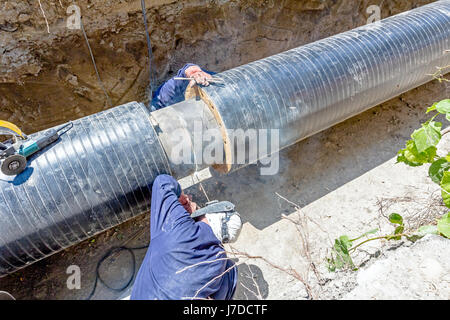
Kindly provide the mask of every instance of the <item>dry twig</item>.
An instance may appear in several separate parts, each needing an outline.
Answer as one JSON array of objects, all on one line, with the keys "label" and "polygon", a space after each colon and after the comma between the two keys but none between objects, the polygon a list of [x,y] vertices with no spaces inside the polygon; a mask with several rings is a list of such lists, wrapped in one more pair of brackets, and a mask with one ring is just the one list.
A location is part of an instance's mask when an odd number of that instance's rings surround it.
[{"label": "dry twig", "polygon": [[198,298],[198,294],[210,284],[212,283],[223,276],[230,271],[237,265],[235,264],[232,265],[232,266],[228,268],[222,273],[215,277],[209,281],[199,289],[198,289],[193,297],[183,297],[183,299],[188,299],[192,300],[205,299],[203,298]]},{"label": "dry twig", "polygon": [[447,210],[446,206],[442,203],[442,198],[440,194],[440,190],[437,190],[424,197],[413,197],[409,196],[386,198],[379,198],[376,203],[378,207],[379,214],[388,220],[389,215],[392,207],[396,205],[407,204],[414,204],[413,209],[405,208],[404,210],[406,213],[405,218],[405,222],[408,226],[407,230],[415,230],[421,226],[432,223],[440,216],[442,215],[442,212]]},{"label": "dry twig", "polygon": [[282,218],[292,222],[295,226],[300,237],[304,253],[307,259],[309,266],[313,271],[320,284],[323,280],[311,256],[311,252],[310,248],[308,230],[308,224],[307,220],[314,222],[322,231],[321,226],[312,219],[305,214],[302,214],[301,208],[295,203],[276,193],[277,196],[289,203],[295,207],[297,216],[298,216],[298,220],[295,220],[283,214],[282,213]]},{"label": "dry twig", "polygon": [[314,300],[316,297],[312,290],[312,289],[308,282],[294,269],[290,267],[288,268],[284,268],[280,266],[261,256],[256,256],[248,254],[249,253],[239,251],[234,248],[230,246],[233,250],[232,252],[225,252],[236,256],[237,256],[249,259],[255,259],[260,260],[264,262],[273,268],[283,272],[300,281],[304,285],[309,297]]},{"label": "dry twig", "polygon": [[[195,267],[199,265],[213,263],[218,261],[222,261],[234,258],[244,258],[247,260],[260,260],[262,261],[274,269],[276,269],[294,278],[303,284],[310,299],[316,299],[316,295],[307,281],[304,276],[300,275],[298,271],[291,267],[285,268],[273,262],[262,256],[251,255],[245,252],[240,251],[231,246],[230,247],[231,251],[224,250],[221,254],[229,254],[230,257],[223,257],[208,261],[200,262],[183,268],[177,271],[177,274]],[[301,213],[299,206],[286,198],[276,193],[277,196],[294,206],[298,215],[298,221],[292,218],[282,214],[282,218],[292,222],[295,226],[299,234],[302,244],[302,248],[308,261],[308,266],[307,275],[311,268],[321,285],[323,281],[314,263],[312,260],[308,238],[307,219],[317,224],[314,220]],[[201,299],[197,297],[207,286],[226,274],[232,270],[236,265],[236,262],[233,265],[198,289],[193,297],[184,297],[184,299]],[[263,298],[261,291],[257,282],[255,281],[253,273],[249,266],[252,280],[256,288],[257,292],[255,292],[243,284],[241,284],[244,288],[253,294],[259,299]],[[244,293],[247,298],[249,297]]]},{"label": "dry twig", "polygon": [[46,24],[48,33],[50,33],[49,26],[49,24],[46,16],[44,11],[40,0],[38,0],[39,5],[42,13],[44,17]]},{"label": "dry twig", "polygon": [[[246,275],[246,277],[252,280],[253,284],[256,289],[257,293],[246,286],[241,282],[242,287],[243,287],[248,291],[254,295],[258,300],[263,300],[264,298],[262,294],[258,283],[255,279],[256,278],[252,270],[251,269],[250,265],[247,265],[247,269],[248,268],[250,272],[250,276]],[[246,297],[248,301],[249,299],[247,295],[245,291],[244,294]]]}]

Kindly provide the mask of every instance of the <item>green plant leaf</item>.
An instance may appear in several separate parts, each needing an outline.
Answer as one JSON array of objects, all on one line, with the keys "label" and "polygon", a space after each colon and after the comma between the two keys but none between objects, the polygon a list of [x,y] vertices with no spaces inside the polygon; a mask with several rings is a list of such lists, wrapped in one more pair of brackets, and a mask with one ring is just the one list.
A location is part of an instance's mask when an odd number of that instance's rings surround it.
[{"label": "green plant leaf", "polygon": [[364,237],[370,234],[375,234],[378,230],[378,228],[373,228],[375,229],[372,229],[366,232],[359,237],[358,238],[358,239],[362,237]]},{"label": "green plant leaf", "polygon": [[336,263],[334,258],[332,256],[331,258],[327,258],[327,267],[329,272],[335,272],[336,270]]},{"label": "green plant leaf", "polygon": [[398,151],[397,162],[403,162],[410,166],[420,166],[426,163],[433,163],[436,153],[436,147],[431,147],[420,154],[417,149],[413,140],[408,140],[406,143],[406,148]]},{"label": "green plant leaf", "polygon": [[392,223],[396,224],[403,225],[403,220],[402,216],[397,213],[392,213],[389,217],[389,221]]},{"label": "green plant leaf", "polygon": [[437,102],[435,103],[431,106],[427,108],[426,113],[428,113],[432,111],[436,110],[436,108]]},{"label": "green plant leaf", "polygon": [[426,152],[427,149],[431,147],[435,147],[439,142],[441,138],[441,134],[440,132],[442,127],[442,123],[438,122],[431,121],[424,124],[422,124],[422,128],[415,130],[411,136],[414,142],[417,149],[418,153]]},{"label": "green plant leaf", "polygon": [[435,104],[435,108],[439,113],[446,114],[450,113],[450,99],[445,99]]},{"label": "green plant leaf", "polygon": [[450,216],[448,212],[447,214],[446,214],[438,220],[437,227],[438,232],[447,238],[450,238]]},{"label": "green plant leaf", "polygon": [[358,237],[354,239],[349,240],[353,242],[355,241],[360,239],[370,234],[373,234],[377,232],[378,230],[378,228],[376,228],[371,230],[370,230],[364,233]]},{"label": "green plant leaf", "polygon": [[330,268],[341,269],[348,266],[354,268],[354,265],[348,251],[352,247],[352,243],[346,235],[344,235],[335,240],[335,243],[333,247],[333,252],[336,256],[336,259],[329,259],[329,264],[331,260],[332,267]]},{"label": "green plant leaf", "polygon": [[409,241],[414,242],[422,238],[423,238],[424,235],[420,234],[413,234],[411,235],[406,235],[406,237]]},{"label": "green plant leaf", "polygon": [[438,230],[436,225],[424,225],[426,226],[422,226],[418,229],[418,233],[423,235],[428,234],[438,234]]},{"label": "green plant leaf", "polygon": [[445,172],[444,173],[440,184],[441,188],[441,194],[445,205],[450,208],[450,172],[447,171]]},{"label": "green plant leaf", "polygon": [[[401,225],[397,227],[396,228],[394,232],[394,235],[402,234],[404,230],[404,227],[405,226]],[[391,236],[387,239],[390,240],[400,240],[401,238],[401,236]]]},{"label": "green plant leaf", "polygon": [[447,158],[440,158],[432,163],[429,169],[429,175],[433,182],[440,184],[445,171],[448,171],[450,168],[450,162],[448,162]]},{"label": "green plant leaf", "polygon": [[405,226],[401,225],[399,226],[395,229],[394,234],[399,234],[403,233],[404,229],[404,227]]},{"label": "green plant leaf", "polygon": [[375,228],[371,230],[366,232],[364,235],[365,236],[371,234],[375,234],[378,230],[378,228]]},{"label": "green plant leaf", "polygon": [[342,245],[347,251],[348,253],[348,249],[350,249],[352,245],[352,241],[350,240],[348,236],[344,235],[339,238],[340,242]]}]

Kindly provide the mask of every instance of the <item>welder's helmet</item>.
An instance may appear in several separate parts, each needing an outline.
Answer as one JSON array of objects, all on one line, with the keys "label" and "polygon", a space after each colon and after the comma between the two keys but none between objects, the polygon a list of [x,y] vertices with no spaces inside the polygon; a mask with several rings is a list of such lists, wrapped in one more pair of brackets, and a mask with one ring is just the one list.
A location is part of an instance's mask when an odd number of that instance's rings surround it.
[{"label": "welder's helmet", "polygon": [[223,243],[231,243],[236,241],[240,233],[242,226],[242,222],[239,213],[235,211],[235,206],[231,202],[214,200],[210,202],[206,203],[205,207],[197,210],[190,216],[193,218],[199,217],[205,215],[214,234]]}]

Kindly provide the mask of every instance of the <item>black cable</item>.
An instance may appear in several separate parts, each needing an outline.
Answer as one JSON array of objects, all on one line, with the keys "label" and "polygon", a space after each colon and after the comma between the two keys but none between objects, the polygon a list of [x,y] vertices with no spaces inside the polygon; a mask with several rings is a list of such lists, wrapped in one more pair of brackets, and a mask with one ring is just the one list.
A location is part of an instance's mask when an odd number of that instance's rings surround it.
[{"label": "black cable", "polygon": [[99,84],[104,93],[106,97],[107,102],[109,105],[109,107],[113,107],[112,101],[111,100],[107,92],[103,82],[100,76],[95,59],[86,33],[84,27],[83,20],[82,22],[82,17],[80,17],[80,24],[81,30],[88,48],[93,65],[96,73]]},{"label": "black cable", "polygon": [[149,61],[149,99],[151,104],[153,90],[152,87],[152,55],[152,49],[150,37],[148,30],[147,19],[146,13],[145,0],[141,0],[141,5],[145,30],[147,42]]},{"label": "black cable", "polygon": [[[131,284],[133,280],[136,273],[136,259],[133,250],[147,249],[150,245],[146,245],[141,247],[135,247],[131,248],[127,247],[115,247],[110,249],[98,262],[96,266],[95,274],[95,278],[93,288],[90,293],[86,300],[90,300],[93,296],[96,290],[98,282],[102,283],[105,287],[115,292],[121,292],[127,289]],[[101,277],[99,271],[100,267],[104,261],[108,258],[113,254],[118,252],[125,251],[123,250],[130,252],[132,259],[132,268],[133,272],[130,278],[124,286],[117,288],[112,287],[105,282]]]}]

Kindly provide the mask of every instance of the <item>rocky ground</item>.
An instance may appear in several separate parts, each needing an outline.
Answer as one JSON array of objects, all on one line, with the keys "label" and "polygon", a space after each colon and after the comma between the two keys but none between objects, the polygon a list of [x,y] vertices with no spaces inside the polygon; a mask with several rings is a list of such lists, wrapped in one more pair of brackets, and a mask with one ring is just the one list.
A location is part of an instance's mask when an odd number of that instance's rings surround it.
[{"label": "rocky ground", "polygon": [[[449,97],[449,85],[433,81],[294,145],[280,152],[280,172],[274,176],[260,176],[258,165],[252,165],[225,176],[211,177],[203,181],[205,194],[197,184],[186,189],[201,205],[209,199],[229,200],[235,203],[245,222],[239,241],[227,249],[245,253],[239,257],[239,285],[235,298],[246,299],[397,299],[450,299],[448,248],[450,240],[429,236],[415,243],[375,241],[361,248],[353,257],[359,271],[327,272],[326,263],[334,239],[344,234],[353,237],[376,227],[380,234],[392,232],[393,228],[386,218],[392,211],[402,214],[409,229],[433,222],[446,211],[439,199],[438,187],[427,178],[427,167],[411,168],[394,162],[397,150],[403,147],[411,132],[427,119],[424,110],[434,102]],[[210,69],[220,71],[364,24],[369,1],[290,1],[203,1],[160,1],[147,2],[154,53],[154,82],[158,83],[172,74],[187,61],[198,62]],[[68,30],[65,26],[65,8],[71,1],[41,1],[49,25],[50,35],[37,1],[5,1],[0,4],[0,82],[0,118],[15,122],[28,133],[107,108],[105,96],[99,85],[83,36],[79,30]],[[148,80],[147,54],[140,11],[140,1],[118,1],[76,0],[82,9],[86,31],[105,87],[114,105],[133,100],[143,101]],[[149,238],[148,213],[0,280],[0,290],[7,290],[20,299],[82,299],[87,297],[93,286],[97,262],[110,248],[123,245],[134,247],[146,244]],[[103,279],[116,288],[122,287],[133,273],[129,252],[122,252],[107,260],[99,270]],[[382,18],[431,1],[399,1],[383,1]],[[68,290],[66,269],[71,265],[81,266],[82,285],[80,290]],[[100,284],[93,299],[116,299],[126,297],[130,290],[115,293]],[[442,151],[450,151],[450,137],[445,136],[441,144]],[[136,250],[136,265],[141,263],[146,250]]]}]

